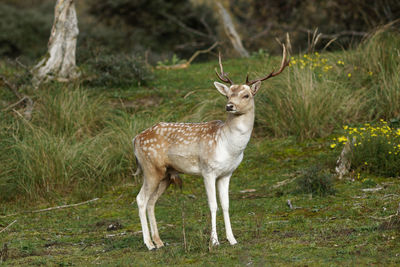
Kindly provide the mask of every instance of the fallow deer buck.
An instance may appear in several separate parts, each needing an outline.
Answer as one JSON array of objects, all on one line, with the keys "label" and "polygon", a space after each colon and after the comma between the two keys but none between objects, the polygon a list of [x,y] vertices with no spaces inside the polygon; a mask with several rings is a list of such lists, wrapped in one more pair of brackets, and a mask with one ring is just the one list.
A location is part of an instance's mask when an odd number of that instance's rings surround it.
[{"label": "fallow deer buck", "polygon": [[[214,82],[215,86],[221,94],[227,97],[226,110],[228,114],[226,122],[214,121],[199,123],[169,123],[161,122],[142,132],[133,139],[134,151],[138,165],[138,171],[142,171],[144,176],[143,185],[137,197],[137,201],[142,229],[144,242],[149,250],[165,246],[159,236],[154,210],[155,204],[158,199],[172,182],[180,181],[179,173],[203,176],[211,215],[211,245],[219,245],[216,228],[216,214],[217,210],[216,189],[217,185],[224,218],[227,240],[233,245],[237,243],[232,231],[229,214],[229,184],[231,176],[242,160],[244,151],[250,138],[254,124],[255,110],[254,97],[259,89],[262,81],[278,75],[282,72],[289,63],[287,59],[285,46],[283,44],[283,57],[280,68],[277,72],[273,71],[265,77],[249,81],[247,74],[246,84],[238,85],[233,82],[224,71],[219,54],[220,75],[216,70],[217,76],[221,81],[230,85],[229,87],[219,82]],[[150,225],[152,240],[150,237],[146,215],[146,209]]]}]

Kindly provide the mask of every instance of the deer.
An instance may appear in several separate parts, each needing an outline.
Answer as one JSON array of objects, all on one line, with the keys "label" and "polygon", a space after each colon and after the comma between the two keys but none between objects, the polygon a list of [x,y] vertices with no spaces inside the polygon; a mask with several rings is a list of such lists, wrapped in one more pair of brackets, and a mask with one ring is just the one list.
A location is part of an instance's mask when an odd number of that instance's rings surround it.
[{"label": "deer", "polygon": [[[217,202],[216,191],[217,187],[225,225],[227,239],[231,245],[237,244],[231,226],[229,211],[229,185],[232,174],[242,161],[245,149],[251,137],[255,116],[255,105],[254,98],[261,86],[261,82],[280,74],[289,64],[285,45],[283,45],[283,55],[279,71],[273,71],[264,77],[249,81],[248,73],[245,84],[235,84],[224,71],[220,52],[219,57],[220,74],[215,70],[217,77],[222,83],[215,81],[214,85],[219,92],[227,98],[226,111],[228,113],[225,122],[219,120],[197,123],[172,123],[160,122],[138,134],[132,141],[137,164],[137,173],[143,172],[143,184],[136,198],[144,243],[149,250],[159,249],[164,246],[164,242],[160,239],[155,216],[155,205],[157,201],[171,183],[182,184],[179,174],[186,174],[203,177],[211,216],[211,233],[210,242],[212,246],[219,246],[216,225]],[[151,238],[149,232],[147,216],[150,224]]]}]

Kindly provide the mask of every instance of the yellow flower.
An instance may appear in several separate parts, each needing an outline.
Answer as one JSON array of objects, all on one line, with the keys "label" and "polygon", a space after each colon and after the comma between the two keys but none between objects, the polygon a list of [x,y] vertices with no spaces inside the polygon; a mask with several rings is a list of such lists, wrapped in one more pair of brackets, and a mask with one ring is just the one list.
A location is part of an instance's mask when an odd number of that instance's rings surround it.
[{"label": "yellow flower", "polygon": [[342,136],[338,138],[338,142],[347,142],[348,140],[348,138],[344,136]]},{"label": "yellow flower", "polygon": [[366,165],[368,165],[368,163],[366,162],[363,163]]},{"label": "yellow flower", "polygon": [[330,145],[331,148],[335,148],[336,146],[336,144],[334,143]]},{"label": "yellow flower", "polygon": [[350,78],[352,75],[353,74],[349,73],[346,75]]},{"label": "yellow flower", "polygon": [[374,72],[370,71],[367,73],[371,76],[374,74],[372,73]]},{"label": "yellow flower", "polygon": [[344,128],[342,129],[347,130],[348,128],[348,126],[346,125],[342,127]]}]

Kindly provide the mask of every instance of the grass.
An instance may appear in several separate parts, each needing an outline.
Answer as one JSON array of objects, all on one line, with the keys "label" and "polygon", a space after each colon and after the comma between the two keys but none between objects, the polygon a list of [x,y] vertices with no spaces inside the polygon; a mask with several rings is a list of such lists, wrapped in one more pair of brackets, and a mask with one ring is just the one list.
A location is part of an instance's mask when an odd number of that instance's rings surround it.
[{"label": "grass", "polygon": [[[215,62],[195,64],[185,70],[157,70],[146,86],[134,85],[122,88],[88,87],[84,84],[65,85],[52,83],[33,93],[24,87],[27,92],[34,95],[35,109],[32,121],[26,121],[18,115],[22,110],[4,110],[14,97],[5,90],[0,91],[0,230],[17,218],[17,223],[0,235],[0,247],[7,242],[9,249],[7,264],[14,265],[200,265],[216,264],[221,265],[394,265],[399,263],[399,231],[394,221],[384,218],[397,212],[399,183],[398,178],[384,177],[361,170],[360,176],[353,180],[335,181],[323,190],[325,180],[333,171],[338,151],[330,148],[333,135],[343,134],[342,125],[354,125],[386,119],[396,121],[400,113],[399,84],[400,34],[387,30],[374,33],[356,50],[308,55],[293,55],[291,66],[281,75],[264,83],[256,99],[256,121],[253,137],[245,152],[244,160],[234,174],[231,184],[231,211],[233,230],[240,244],[231,248],[225,240],[221,213],[218,218],[218,231],[222,245],[218,248],[209,249],[210,218],[202,180],[185,175],[183,192],[171,189],[161,198],[156,212],[162,238],[170,245],[154,253],[148,253],[142,243],[136,205],[133,200],[140,188],[140,182],[131,176],[135,168],[131,140],[140,131],[159,121],[203,121],[224,118],[225,99],[213,88]],[[225,69],[238,84],[249,70],[251,78],[263,75],[279,65],[280,57],[262,57],[224,60]],[[31,214],[24,211],[82,201],[100,196],[98,201],[77,208]],[[1,62],[0,69],[7,77],[13,77],[18,71]],[[109,232],[106,227],[113,222],[121,223],[122,229]],[[182,240],[182,217],[185,213],[186,250]],[[366,192],[361,189],[382,186],[378,191]],[[312,165],[321,171],[310,174]],[[244,189],[255,189],[255,192],[241,193]],[[287,207],[288,198],[295,208]],[[19,214],[7,217],[1,217],[15,212]],[[321,190],[334,193],[325,195]],[[286,185],[276,186],[289,181]]]},{"label": "grass", "polygon": [[[219,265],[240,266],[250,264],[275,265],[397,265],[400,261],[398,255],[400,234],[397,229],[380,227],[386,221],[377,219],[396,213],[400,185],[395,178],[369,177],[385,188],[376,192],[362,192],[364,186],[360,180],[335,182],[336,195],[321,197],[298,193],[295,182],[276,188],[277,183],[291,178],[309,166],[331,156],[322,145],[324,141],[309,142],[301,144],[283,139],[279,140],[253,139],[247,151],[244,161],[232,179],[230,192],[232,225],[239,244],[233,247],[225,240],[222,215],[219,210],[217,224],[221,247],[209,249],[210,217],[202,181],[198,178],[184,176],[183,192],[170,188],[160,200],[156,210],[161,236],[168,246],[155,252],[148,252],[142,242],[140,223],[134,198],[140,188],[132,183],[114,186],[97,201],[90,204],[68,209],[32,214],[22,214],[0,219],[2,227],[17,218],[17,223],[1,236],[1,243],[8,243],[9,257],[6,263],[11,266],[26,265],[106,265],[139,266],[152,264],[165,266],[180,265]],[[182,226],[182,209],[184,209],[187,250],[183,243]],[[119,222],[123,228],[113,231],[107,231],[108,224]],[[10,205],[2,206],[3,215],[19,210]],[[295,209],[291,210],[285,203],[289,198]],[[256,189],[256,192],[240,193],[243,189]],[[58,204],[65,204],[61,199]]]}]

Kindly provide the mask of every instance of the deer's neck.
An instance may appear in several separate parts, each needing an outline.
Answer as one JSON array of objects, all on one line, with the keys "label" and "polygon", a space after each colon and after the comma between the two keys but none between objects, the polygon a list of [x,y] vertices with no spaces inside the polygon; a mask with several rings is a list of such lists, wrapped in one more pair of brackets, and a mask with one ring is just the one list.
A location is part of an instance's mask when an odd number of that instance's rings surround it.
[{"label": "deer's neck", "polygon": [[222,133],[221,137],[224,144],[233,152],[242,153],[250,139],[251,134],[253,129],[254,121],[254,107],[249,112],[239,115],[231,114],[229,113],[226,121],[222,128]]}]

